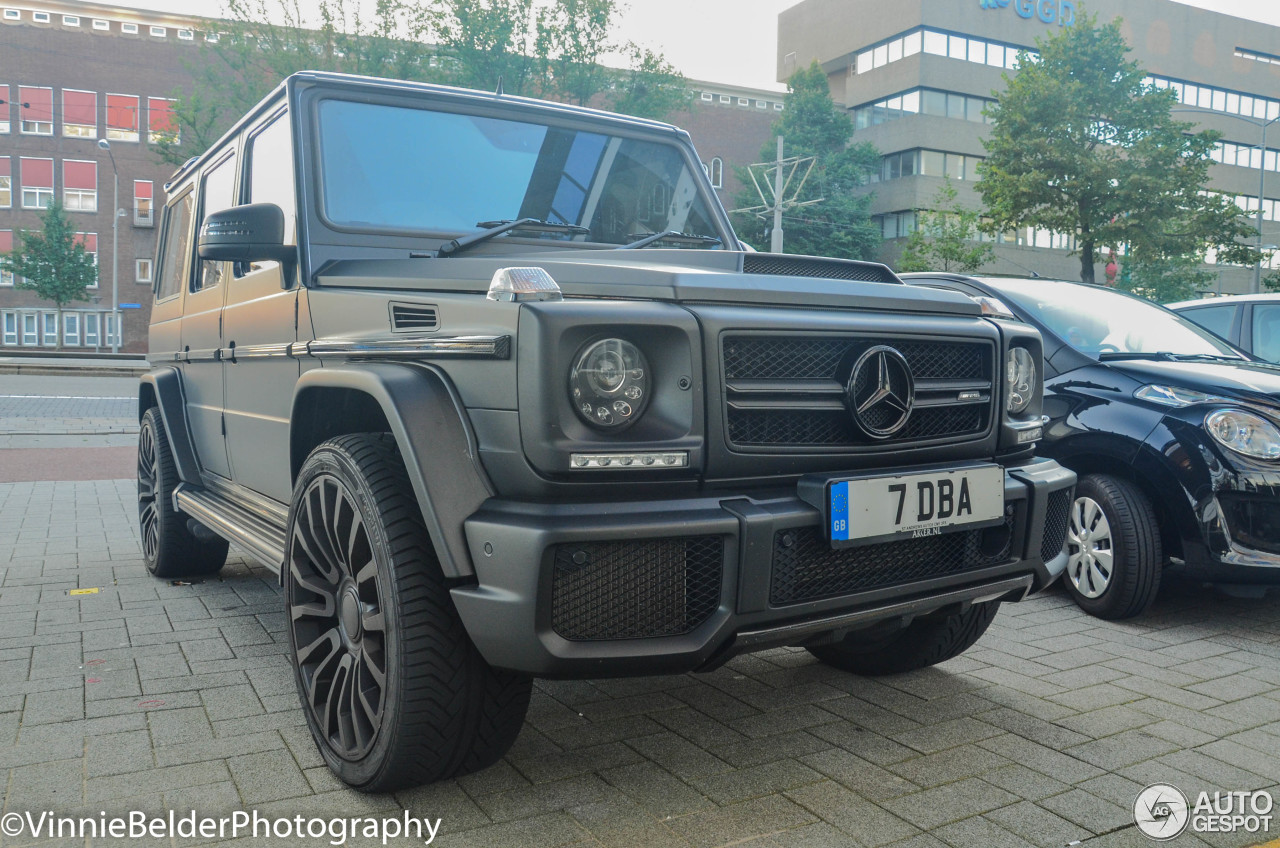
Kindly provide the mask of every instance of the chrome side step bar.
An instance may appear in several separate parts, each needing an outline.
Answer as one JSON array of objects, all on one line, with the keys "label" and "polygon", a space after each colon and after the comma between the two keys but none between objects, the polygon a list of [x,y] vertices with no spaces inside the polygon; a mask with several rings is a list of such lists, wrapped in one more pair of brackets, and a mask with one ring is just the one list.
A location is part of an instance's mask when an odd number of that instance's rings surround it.
[{"label": "chrome side step bar", "polygon": [[174,507],[224,538],[234,543],[273,571],[279,573],[285,558],[285,526],[269,519],[260,512],[248,509],[231,499],[206,489],[193,488],[181,483],[173,493]]}]

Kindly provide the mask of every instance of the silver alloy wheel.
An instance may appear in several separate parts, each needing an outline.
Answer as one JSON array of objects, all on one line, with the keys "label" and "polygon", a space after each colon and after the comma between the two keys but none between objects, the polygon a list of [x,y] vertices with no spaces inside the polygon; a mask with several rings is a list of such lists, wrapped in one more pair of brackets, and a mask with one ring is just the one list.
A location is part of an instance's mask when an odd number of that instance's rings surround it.
[{"label": "silver alloy wheel", "polygon": [[1100,504],[1086,495],[1075,499],[1071,510],[1067,538],[1068,564],[1066,569],[1068,577],[1078,593],[1086,598],[1093,599],[1103,594],[1109,586],[1113,573],[1113,542],[1111,528]]}]

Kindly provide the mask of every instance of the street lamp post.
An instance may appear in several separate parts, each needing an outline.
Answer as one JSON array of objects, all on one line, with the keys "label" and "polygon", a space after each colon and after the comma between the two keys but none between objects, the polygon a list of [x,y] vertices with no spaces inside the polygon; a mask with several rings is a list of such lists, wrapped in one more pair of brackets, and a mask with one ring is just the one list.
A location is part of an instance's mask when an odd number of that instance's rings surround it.
[{"label": "street lamp post", "polygon": [[119,318],[118,287],[118,223],[120,215],[120,210],[118,206],[118,188],[119,182],[118,171],[109,141],[104,138],[98,140],[98,146],[108,152],[113,171],[112,252],[112,314],[111,350],[113,354],[118,353],[122,328]]}]

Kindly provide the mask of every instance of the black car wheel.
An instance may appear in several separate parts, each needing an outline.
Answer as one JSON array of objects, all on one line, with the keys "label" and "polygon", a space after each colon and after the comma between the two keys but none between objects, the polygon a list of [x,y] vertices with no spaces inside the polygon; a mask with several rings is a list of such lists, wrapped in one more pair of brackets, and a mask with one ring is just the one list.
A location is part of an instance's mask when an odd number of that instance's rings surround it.
[{"label": "black car wheel", "polygon": [[919,618],[904,628],[897,628],[887,632],[880,628],[852,632],[838,643],[808,648],[811,654],[827,665],[860,675],[873,676],[902,673],[934,665],[958,656],[978,641],[994,619],[1000,605],[999,600],[974,604],[963,612]]},{"label": "black car wheel", "polygon": [[137,454],[137,480],[140,538],[145,564],[149,571],[157,577],[205,576],[217,573],[225,563],[229,544],[223,539],[201,540],[191,533],[186,516],[174,509],[172,495],[179,481],[165,430],[157,409],[153,407],[144,414],[140,424]]},{"label": "black car wheel", "polygon": [[1104,619],[1122,619],[1139,615],[1148,609],[1157,594],[1163,561],[1159,528],[1155,512],[1148,498],[1130,481],[1104,474],[1089,474],[1080,479],[1069,519],[1067,537],[1068,560],[1065,583],[1076,603],[1088,613]]},{"label": "black car wheel", "polygon": [[310,730],[327,765],[347,784],[366,792],[385,792],[478,770],[496,762],[512,745],[522,726],[531,691],[530,677],[491,668],[471,643],[455,610],[393,437],[386,434],[356,434],[336,438],[317,447],[306,460],[297,481],[288,525],[285,594],[296,680]]}]

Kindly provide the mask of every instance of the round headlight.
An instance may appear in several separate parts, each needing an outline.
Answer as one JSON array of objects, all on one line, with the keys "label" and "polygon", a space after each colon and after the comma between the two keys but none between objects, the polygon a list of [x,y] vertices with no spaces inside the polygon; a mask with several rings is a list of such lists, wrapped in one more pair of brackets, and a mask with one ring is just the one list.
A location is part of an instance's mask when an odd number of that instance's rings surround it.
[{"label": "round headlight", "polygon": [[1269,421],[1255,414],[1239,409],[1219,409],[1206,417],[1205,426],[1210,435],[1228,449],[1247,456],[1269,460],[1280,459],[1280,431]]},{"label": "round headlight", "polygon": [[1037,371],[1034,357],[1026,348],[1014,347],[1009,350],[1006,365],[1007,411],[1016,415],[1027,409],[1034,396],[1037,383]]},{"label": "round headlight", "polygon": [[591,426],[605,430],[621,430],[640,417],[648,403],[651,385],[647,362],[639,349],[627,341],[615,338],[598,341],[588,345],[580,352],[569,376],[571,401],[579,417]]}]

